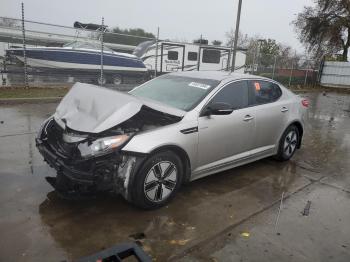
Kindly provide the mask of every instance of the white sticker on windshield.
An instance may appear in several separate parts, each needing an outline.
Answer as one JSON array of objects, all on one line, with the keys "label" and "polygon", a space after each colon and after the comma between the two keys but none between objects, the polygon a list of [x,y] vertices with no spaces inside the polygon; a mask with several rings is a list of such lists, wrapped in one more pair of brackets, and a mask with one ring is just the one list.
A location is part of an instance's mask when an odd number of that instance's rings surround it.
[{"label": "white sticker on windshield", "polygon": [[212,86],[204,84],[195,82],[191,82],[190,84],[189,82],[189,86],[190,86],[203,89],[206,90],[210,88]]}]

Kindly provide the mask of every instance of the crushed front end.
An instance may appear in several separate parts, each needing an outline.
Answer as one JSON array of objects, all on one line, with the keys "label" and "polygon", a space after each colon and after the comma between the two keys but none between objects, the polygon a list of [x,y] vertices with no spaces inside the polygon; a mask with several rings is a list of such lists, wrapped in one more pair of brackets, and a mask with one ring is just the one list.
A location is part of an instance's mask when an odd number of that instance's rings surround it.
[{"label": "crushed front end", "polygon": [[57,177],[46,177],[47,181],[52,185],[61,196],[68,198],[82,197],[89,196],[99,191],[120,193],[127,199],[129,198],[127,190],[131,175],[135,170],[137,164],[141,162],[144,156],[135,154],[129,155],[121,152],[122,147],[134,135],[133,130],[127,130],[127,133],[123,130],[119,128],[109,131],[109,133],[95,134],[89,134],[75,131],[64,128],[53,118],[49,118],[42,126],[36,139],[36,144],[38,149],[47,163],[57,171]]},{"label": "crushed front end", "polygon": [[128,200],[130,199],[128,190],[133,184],[133,178],[146,156],[137,152],[126,152],[121,149],[140,132],[147,131],[178,122],[182,119],[182,115],[170,108],[166,108],[150,102],[144,102],[129,94],[81,83],[76,83],[62,100],[58,106],[54,115],[43,123],[36,138],[37,147],[47,163],[57,170],[57,176],[46,179],[62,196],[86,196],[100,191],[120,193]]}]

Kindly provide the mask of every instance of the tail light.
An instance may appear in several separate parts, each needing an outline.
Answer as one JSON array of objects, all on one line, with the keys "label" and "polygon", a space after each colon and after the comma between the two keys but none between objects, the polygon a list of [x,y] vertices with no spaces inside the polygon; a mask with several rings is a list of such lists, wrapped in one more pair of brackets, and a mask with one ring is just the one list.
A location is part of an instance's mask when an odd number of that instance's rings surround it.
[{"label": "tail light", "polygon": [[307,99],[303,99],[302,98],[301,103],[304,107],[308,107],[309,105],[309,101]]}]

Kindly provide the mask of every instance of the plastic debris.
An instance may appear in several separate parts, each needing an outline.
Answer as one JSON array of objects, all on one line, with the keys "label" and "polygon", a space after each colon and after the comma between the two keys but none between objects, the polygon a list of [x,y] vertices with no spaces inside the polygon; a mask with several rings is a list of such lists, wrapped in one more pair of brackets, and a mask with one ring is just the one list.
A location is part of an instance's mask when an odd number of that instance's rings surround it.
[{"label": "plastic debris", "polygon": [[172,240],[171,239],[170,244],[175,245],[186,245],[187,242],[191,240],[189,239],[184,239],[182,240]]},{"label": "plastic debris", "polygon": [[242,232],[241,235],[242,236],[247,238],[250,237],[250,233],[248,232]]},{"label": "plastic debris", "polygon": [[307,201],[306,205],[302,213],[303,216],[308,216],[310,211],[311,203],[311,201]]}]

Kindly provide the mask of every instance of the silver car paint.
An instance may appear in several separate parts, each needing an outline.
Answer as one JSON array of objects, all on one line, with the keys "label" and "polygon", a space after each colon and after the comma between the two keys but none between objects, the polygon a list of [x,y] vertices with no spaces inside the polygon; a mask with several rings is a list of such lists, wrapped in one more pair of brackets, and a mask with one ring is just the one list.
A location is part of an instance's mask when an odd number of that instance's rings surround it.
[{"label": "silver car paint", "polygon": [[[190,160],[191,168],[191,180],[195,179],[251,162],[273,155],[277,153],[279,141],[285,129],[292,123],[297,121],[303,125],[302,115],[304,111],[301,107],[300,98],[275,81],[268,79],[254,76],[212,72],[208,72],[206,77],[214,79],[222,80],[218,87],[211,91],[209,95],[191,111],[186,113],[180,122],[153,130],[137,134],[122,150],[127,151],[145,153],[147,154],[158,148],[165,146],[176,146],[184,150],[187,154]],[[278,84],[282,91],[282,96],[275,102],[237,110],[230,115],[222,116],[199,117],[201,111],[214,95],[222,89],[227,83],[242,80],[260,80],[269,81]],[[199,73],[195,72],[191,73],[187,72],[185,73],[173,73],[177,75],[188,75],[192,77],[196,76],[204,78],[204,72]],[[189,134],[184,134],[180,132],[181,130],[198,126],[198,132]],[[248,114],[254,118],[247,123],[243,118]],[[225,129],[231,127],[233,128],[232,132],[233,136],[230,140],[230,131]],[[231,125],[227,123],[227,118],[236,123]],[[241,125],[237,128],[234,124]],[[245,131],[245,127],[249,129]]]},{"label": "silver car paint", "polygon": [[55,120],[64,128],[66,126],[77,131],[92,133],[98,133],[115,126],[127,120],[140,111],[141,107],[145,105],[151,108],[165,113],[182,117],[187,112],[164,105],[157,102],[139,98],[126,93],[116,91],[88,84],[76,83],[62,100],[58,106],[54,115]]}]

